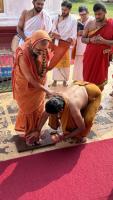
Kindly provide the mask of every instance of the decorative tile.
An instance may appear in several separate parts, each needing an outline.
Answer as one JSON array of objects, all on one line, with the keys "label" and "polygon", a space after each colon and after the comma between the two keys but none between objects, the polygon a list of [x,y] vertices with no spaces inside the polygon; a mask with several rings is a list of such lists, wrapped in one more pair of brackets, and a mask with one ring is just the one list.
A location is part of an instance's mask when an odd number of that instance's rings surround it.
[{"label": "decorative tile", "polygon": [[98,124],[104,125],[113,123],[113,121],[110,120],[106,117],[102,116],[98,116],[95,120],[95,123]]},{"label": "decorative tile", "polygon": [[13,105],[8,105],[7,108],[9,114],[15,114],[19,111],[18,110],[17,106]]},{"label": "decorative tile", "polygon": [[4,108],[0,106],[0,116],[5,115],[5,113]]}]

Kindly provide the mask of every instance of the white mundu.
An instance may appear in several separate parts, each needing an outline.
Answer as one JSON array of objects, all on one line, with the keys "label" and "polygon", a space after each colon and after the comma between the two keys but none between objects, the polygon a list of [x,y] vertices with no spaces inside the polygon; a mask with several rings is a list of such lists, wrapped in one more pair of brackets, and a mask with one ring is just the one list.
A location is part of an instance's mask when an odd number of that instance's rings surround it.
[{"label": "white mundu", "polygon": [[[83,80],[83,61],[84,53],[86,48],[86,44],[82,43],[81,38],[83,37],[79,36],[77,38],[76,53],[74,64],[73,77],[72,76],[73,81],[76,80]],[[84,26],[86,26],[89,21],[95,18],[91,17],[88,17],[87,21],[84,22]]]},{"label": "white mundu", "polygon": [[66,40],[69,38],[74,39],[72,40],[76,40],[77,36],[77,21],[74,16],[70,15],[69,16],[65,18],[61,21],[59,23],[59,16],[58,16],[54,19],[52,28],[52,32],[60,34],[61,38],[61,39]]},{"label": "white mundu", "polygon": [[[24,33],[26,37],[28,37],[32,35],[32,33],[40,29],[43,30],[47,31],[49,33],[51,30],[52,26],[52,22],[51,18],[45,10],[42,10],[40,13],[26,21],[24,27]],[[19,43],[20,46],[23,42],[24,42],[22,38]]]},{"label": "white mundu", "polygon": [[[74,16],[70,15],[69,16],[65,18],[61,21],[59,23],[59,16],[56,17],[53,23],[52,32],[59,34],[61,37],[61,39],[66,41],[69,37],[70,38],[75,42],[77,37],[77,21]],[[66,56],[67,62],[65,59],[65,63],[64,66],[60,66],[58,67],[56,66],[53,70],[53,80],[60,81],[67,81],[69,79],[70,69],[69,55],[67,53],[67,58]]]}]

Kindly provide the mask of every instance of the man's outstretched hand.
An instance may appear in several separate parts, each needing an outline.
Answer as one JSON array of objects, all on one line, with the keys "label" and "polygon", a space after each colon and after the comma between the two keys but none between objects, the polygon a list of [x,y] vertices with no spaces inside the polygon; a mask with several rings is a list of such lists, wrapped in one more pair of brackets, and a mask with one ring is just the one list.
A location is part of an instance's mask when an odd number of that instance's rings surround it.
[{"label": "man's outstretched hand", "polygon": [[40,132],[36,131],[34,132],[33,132],[27,136],[26,137],[26,144],[29,146],[33,146],[36,142],[38,145],[39,140]]}]

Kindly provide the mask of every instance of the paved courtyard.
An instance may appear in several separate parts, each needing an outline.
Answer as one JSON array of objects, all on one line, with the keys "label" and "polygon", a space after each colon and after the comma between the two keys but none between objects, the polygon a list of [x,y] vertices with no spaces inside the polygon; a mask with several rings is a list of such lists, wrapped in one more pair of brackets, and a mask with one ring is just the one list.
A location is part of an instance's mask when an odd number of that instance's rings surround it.
[{"label": "paved courtyard", "polygon": [[[15,143],[15,141],[13,141],[12,137],[17,134],[14,130],[14,126],[17,112],[18,110],[17,106],[12,97],[12,93],[2,93],[4,94],[0,94],[0,161],[8,160],[11,159],[21,157],[38,153],[57,149],[62,148],[70,147],[71,146],[75,146],[76,144],[69,141],[65,142],[60,142],[59,144],[52,146],[35,150],[28,151],[23,153],[18,153]],[[113,79],[112,81],[113,67],[113,63],[111,63],[111,65],[109,69],[109,81],[105,88],[105,89],[102,96],[102,103],[103,109],[97,113],[92,129],[88,136],[87,141],[87,143],[113,138],[113,98],[109,96],[109,92],[110,93],[112,89],[112,85]],[[52,75],[51,71],[48,75],[48,81],[50,84]],[[61,91],[66,89],[59,85],[55,90],[59,90]],[[72,67],[71,65],[71,74],[72,74],[73,65]],[[70,83],[71,81],[71,75],[70,76]],[[47,125],[44,127],[47,128]]]}]

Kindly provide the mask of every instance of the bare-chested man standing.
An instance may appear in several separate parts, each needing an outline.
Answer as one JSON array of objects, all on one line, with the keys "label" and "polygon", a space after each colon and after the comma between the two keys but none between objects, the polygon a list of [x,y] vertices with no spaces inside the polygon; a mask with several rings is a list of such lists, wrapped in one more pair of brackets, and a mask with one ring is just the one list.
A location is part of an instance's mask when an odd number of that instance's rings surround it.
[{"label": "bare-chested man standing", "polygon": [[86,50],[84,55],[83,66],[83,75],[84,81],[86,81],[94,83],[99,86],[100,89],[103,90],[106,83],[108,79],[108,72],[109,62],[110,52],[112,48],[113,44],[113,19],[107,19],[106,15],[107,13],[106,7],[101,3],[96,3],[93,8],[94,13],[95,15],[95,19],[87,24],[85,28],[84,33],[82,38],[82,42],[87,44]]},{"label": "bare-chested man standing", "polygon": [[50,17],[47,12],[43,9],[45,0],[33,0],[33,4],[34,8],[30,10],[25,10],[23,11],[19,20],[18,26],[17,27],[17,31],[19,35],[21,38],[20,42],[19,43],[20,46],[25,40],[27,36],[28,37],[32,35],[32,33],[40,29],[43,30],[47,31],[49,33],[51,30],[52,26],[52,22]]},{"label": "bare-chested man standing", "polygon": [[33,135],[32,135],[28,138],[28,142],[32,140],[33,142],[33,138],[34,136],[34,141],[39,141],[41,133],[42,128],[45,123],[49,117],[49,126],[57,132],[53,135],[51,135],[51,138],[54,144],[66,138],[75,138],[78,142],[82,142],[86,140],[86,138],[85,138],[88,134],[89,133],[93,123],[94,118],[99,107],[101,99],[101,92],[99,88],[94,84],[93,84],[86,82],[78,81],[80,82],[75,82],[72,86],[68,87],[63,93],[63,94],[53,97],[46,103],[45,108],[45,112],[44,112],[40,121],[38,125],[38,130],[37,134]]}]

